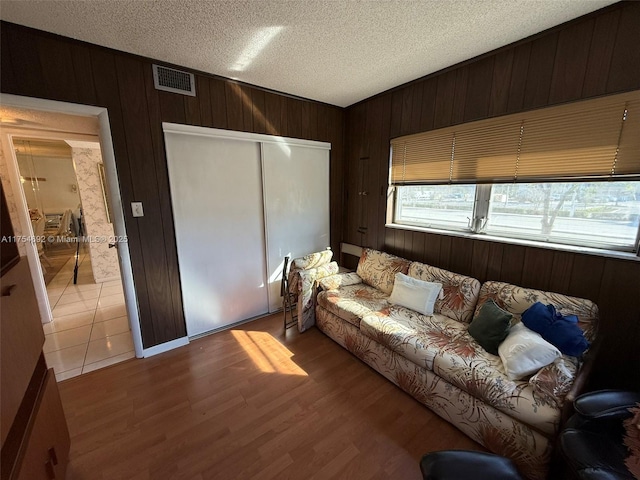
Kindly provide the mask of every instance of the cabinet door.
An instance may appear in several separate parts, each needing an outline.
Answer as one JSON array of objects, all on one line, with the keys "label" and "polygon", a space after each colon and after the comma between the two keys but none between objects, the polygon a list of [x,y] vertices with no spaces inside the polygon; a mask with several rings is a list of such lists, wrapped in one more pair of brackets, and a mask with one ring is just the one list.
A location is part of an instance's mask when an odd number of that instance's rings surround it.
[{"label": "cabinet door", "polygon": [[34,413],[35,418],[33,422],[33,426],[25,448],[25,453],[19,469],[18,480],[40,480],[65,479],[70,443],[69,434],[53,369],[50,369],[47,373]]},{"label": "cabinet door", "polygon": [[0,278],[0,314],[0,376],[2,381],[1,396],[1,436],[3,445],[17,412],[33,373],[44,343],[44,336],[27,258],[23,256],[18,263]]}]

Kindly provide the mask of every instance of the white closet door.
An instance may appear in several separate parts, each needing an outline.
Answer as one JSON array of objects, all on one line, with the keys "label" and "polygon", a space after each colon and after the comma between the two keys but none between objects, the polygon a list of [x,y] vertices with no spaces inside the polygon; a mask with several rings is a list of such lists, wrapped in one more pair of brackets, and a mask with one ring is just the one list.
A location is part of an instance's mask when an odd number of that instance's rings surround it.
[{"label": "white closet door", "polygon": [[193,336],[268,312],[268,302],[265,274],[263,203],[261,175],[260,146],[258,142],[243,141],[177,133],[165,132],[165,137],[184,309],[188,336]]},{"label": "white closet door", "polygon": [[280,296],[280,285],[284,256],[289,255],[294,258],[327,248],[330,244],[329,195],[329,149],[278,143],[263,143],[263,174],[267,256],[267,274],[269,290],[269,311],[273,312],[282,307],[282,300]]}]

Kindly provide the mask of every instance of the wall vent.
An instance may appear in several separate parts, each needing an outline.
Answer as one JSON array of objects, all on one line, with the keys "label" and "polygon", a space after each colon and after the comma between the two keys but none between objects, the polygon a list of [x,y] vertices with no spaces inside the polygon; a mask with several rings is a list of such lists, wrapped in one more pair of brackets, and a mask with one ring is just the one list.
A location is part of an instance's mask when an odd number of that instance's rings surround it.
[{"label": "wall vent", "polygon": [[153,64],[153,72],[155,89],[176,93],[192,96],[196,96],[195,85],[195,78],[193,74],[167,67]]}]

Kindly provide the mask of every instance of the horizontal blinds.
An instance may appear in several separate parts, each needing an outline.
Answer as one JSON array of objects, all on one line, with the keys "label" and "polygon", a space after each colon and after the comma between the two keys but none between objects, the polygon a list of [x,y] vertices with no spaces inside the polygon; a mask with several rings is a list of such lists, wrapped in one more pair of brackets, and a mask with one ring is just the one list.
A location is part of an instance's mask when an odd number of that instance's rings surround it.
[{"label": "horizontal blinds", "polygon": [[391,182],[396,185],[422,183],[478,183],[529,182],[558,179],[608,179],[614,177],[640,177],[640,91],[627,93],[479,121],[393,139],[391,161]]},{"label": "horizontal blinds", "polygon": [[[515,161],[517,157],[521,128],[521,120],[515,118],[509,121],[495,122],[487,122],[479,127],[468,129],[462,129],[456,135],[457,139],[453,165],[453,179],[474,181],[479,180],[495,181],[513,179]],[[511,168],[507,167],[507,162],[511,163]]]},{"label": "horizontal blinds", "polygon": [[[408,178],[412,179],[423,178],[436,179],[449,178],[450,174],[453,136],[453,130],[449,133],[443,132],[439,135],[424,139],[418,138],[397,147],[393,143],[392,177],[400,179]],[[423,155],[425,151],[429,152],[428,156]]]},{"label": "horizontal blinds", "polygon": [[618,154],[614,170],[616,175],[634,176],[638,178],[640,170],[640,100],[631,101],[621,135]]}]

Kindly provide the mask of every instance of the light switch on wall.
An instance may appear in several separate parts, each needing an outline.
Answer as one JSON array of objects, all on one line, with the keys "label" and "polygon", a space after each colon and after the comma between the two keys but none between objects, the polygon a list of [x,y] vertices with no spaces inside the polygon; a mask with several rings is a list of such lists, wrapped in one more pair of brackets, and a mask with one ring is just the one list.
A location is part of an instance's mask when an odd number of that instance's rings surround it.
[{"label": "light switch on wall", "polygon": [[133,202],[131,203],[132,213],[133,217],[143,217],[144,215],[142,202]]}]

